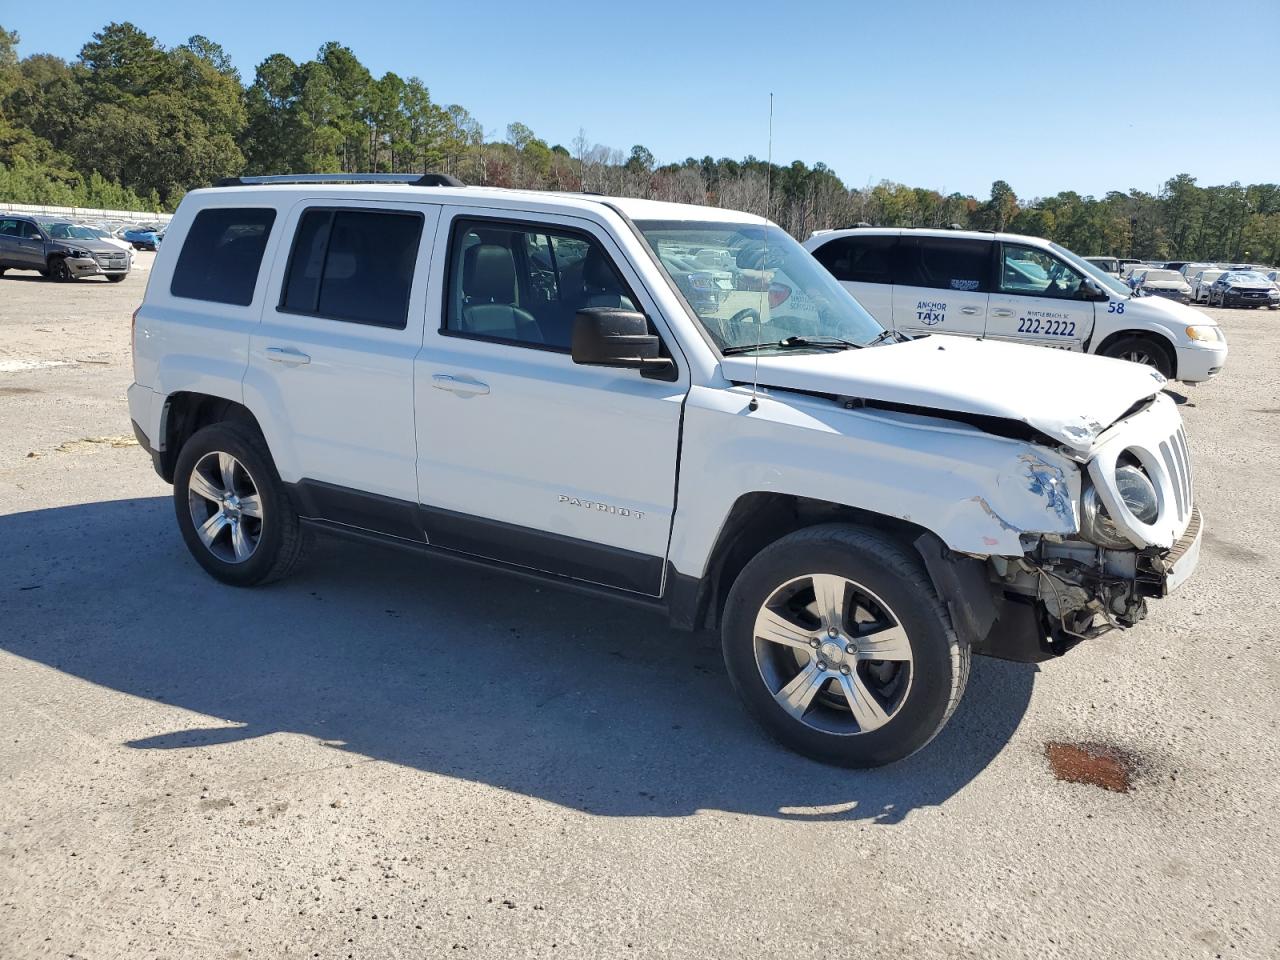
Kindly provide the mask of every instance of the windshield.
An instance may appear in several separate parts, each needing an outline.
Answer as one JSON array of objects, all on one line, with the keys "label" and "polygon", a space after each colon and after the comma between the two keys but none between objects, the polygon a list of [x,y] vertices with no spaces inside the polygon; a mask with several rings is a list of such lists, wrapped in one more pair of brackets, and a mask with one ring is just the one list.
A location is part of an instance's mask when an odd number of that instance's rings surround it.
[{"label": "windshield", "polygon": [[1075,267],[1100,284],[1105,290],[1113,295],[1128,298],[1133,295],[1126,285],[1115,277],[1111,275],[1057,243],[1050,243],[1051,247],[1056,253]]},{"label": "windshield", "polygon": [[661,264],[695,312],[704,329],[721,350],[761,345],[764,350],[779,349],[778,343],[789,338],[830,338],[866,346],[885,330],[797,241],[777,226],[745,223],[680,221],[638,221],[639,228]]},{"label": "windshield", "polygon": [[1143,275],[1143,281],[1179,282],[1183,280],[1182,274],[1169,270],[1148,270]]},{"label": "windshield", "polygon": [[1259,283],[1264,284],[1269,282],[1266,277],[1259,273],[1250,271],[1229,272],[1225,278],[1226,282],[1231,283]]},{"label": "windshield", "polygon": [[85,226],[67,223],[42,222],[42,226],[52,239],[97,239],[102,235],[91,228]]}]

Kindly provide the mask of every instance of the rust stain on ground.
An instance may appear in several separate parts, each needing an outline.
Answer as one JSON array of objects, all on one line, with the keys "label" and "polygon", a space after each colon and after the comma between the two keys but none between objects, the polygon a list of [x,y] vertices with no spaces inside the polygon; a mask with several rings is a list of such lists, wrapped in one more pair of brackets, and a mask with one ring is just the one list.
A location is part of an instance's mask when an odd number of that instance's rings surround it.
[{"label": "rust stain on ground", "polygon": [[1056,779],[1067,782],[1089,784],[1112,792],[1127,793],[1131,787],[1131,778],[1137,767],[1135,757],[1108,744],[1087,743],[1050,742],[1045,745],[1045,752]]}]

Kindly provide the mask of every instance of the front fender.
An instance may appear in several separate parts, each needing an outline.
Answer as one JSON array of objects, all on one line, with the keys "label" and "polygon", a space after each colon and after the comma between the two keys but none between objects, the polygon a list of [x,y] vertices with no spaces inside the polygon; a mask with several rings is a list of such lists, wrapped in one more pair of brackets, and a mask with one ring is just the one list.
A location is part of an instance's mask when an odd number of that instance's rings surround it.
[{"label": "front fender", "polygon": [[1079,528],[1080,470],[1075,463],[1045,446],[991,435],[968,425],[923,416],[872,409],[847,410],[828,399],[780,391],[759,394],[759,410],[749,411],[750,390],[694,387],[687,401],[679,480],[679,497],[669,558],[680,573],[702,576],[724,519],[739,497],[754,492],[778,493],[834,503],[908,521],[933,533],[953,551],[966,554],[1022,556],[1024,534],[1073,535]]}]

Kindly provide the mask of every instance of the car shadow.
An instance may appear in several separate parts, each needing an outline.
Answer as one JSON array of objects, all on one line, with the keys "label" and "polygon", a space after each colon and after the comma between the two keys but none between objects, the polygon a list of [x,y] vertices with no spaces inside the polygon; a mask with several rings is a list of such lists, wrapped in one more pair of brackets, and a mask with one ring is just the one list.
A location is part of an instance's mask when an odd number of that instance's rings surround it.
[{"label": "car shadow", "polygon": [[964,701],[937,741],[905,762],[870,772],[823,767],[772,744],[748,720],[728,686],[714,636],[675,633],[658,614],[432,558],[322,538],[310,563],[286,583],[248,590],[222,586],[200,571],[181,543],[167,497],[82,504],[0,517],[0,649],[105,687],[208,716],[164,734],[124,741],[137,750],[184,750],[284,733],[314,737],[337,751],[494,786],[604,816],[680,816],[707,808],[772,817],[897,822],[916,809],[941,804],[976,777],[1010,740],[1027,708],[1036,671],[1032,666],[976,658]]}]

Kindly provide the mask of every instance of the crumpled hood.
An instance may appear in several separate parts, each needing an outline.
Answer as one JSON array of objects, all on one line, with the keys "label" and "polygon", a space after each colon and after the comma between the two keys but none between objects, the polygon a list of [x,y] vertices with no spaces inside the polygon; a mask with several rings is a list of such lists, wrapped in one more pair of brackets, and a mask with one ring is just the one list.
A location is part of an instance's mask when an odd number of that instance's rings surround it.
[{"label": "crumpled hood", "polygon": [[[829,394],[1023,422],[1073,450],[1086,451],[1097,437],[1138,402],[1159,392],[1166,381],[1157,371],[1130,362],[1039,347],[958,337],[928,336],[917,340],[857,350],[806,354],[760,355],[758,377],[762,386]],[[742,383],[752,383],[756,357],[736,356],[721,360],[725,378]]]}]

